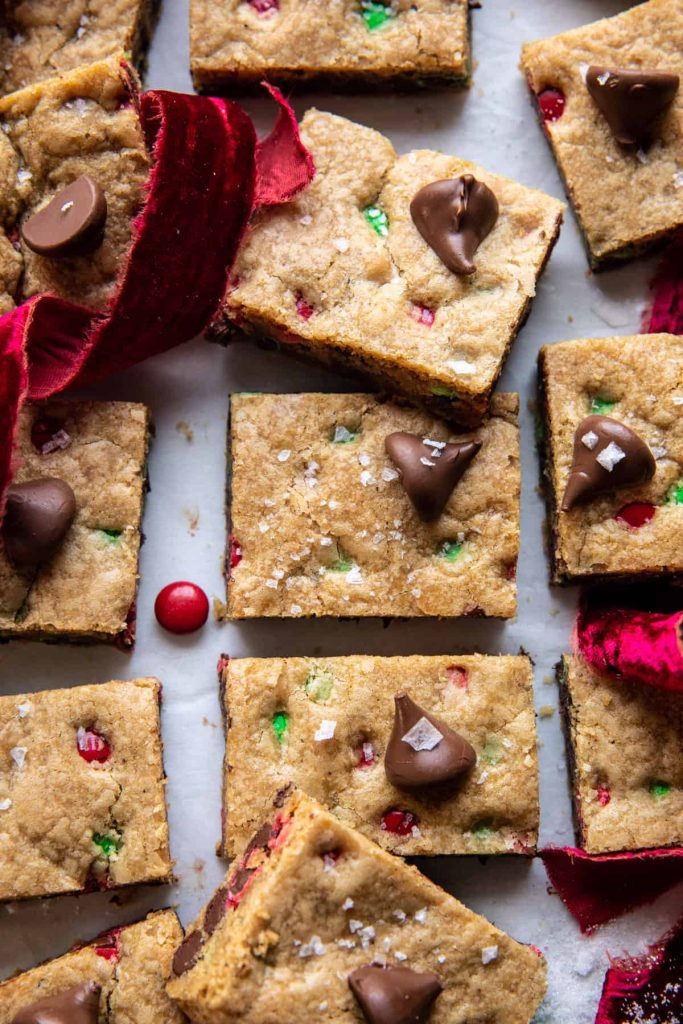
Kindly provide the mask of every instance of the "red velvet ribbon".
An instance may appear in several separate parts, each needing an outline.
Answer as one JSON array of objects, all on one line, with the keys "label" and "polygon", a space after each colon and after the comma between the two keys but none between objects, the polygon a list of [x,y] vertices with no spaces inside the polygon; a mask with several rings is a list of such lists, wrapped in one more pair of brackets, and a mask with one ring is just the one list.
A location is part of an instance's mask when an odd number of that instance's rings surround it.
[{"label": "red velvet ribbon", "polygon": [[558,848],[551,847],[538,851],[551,883],[584,933],[589,933],[599,926],[641,905],[650,903],[664,892],[683,880],[683,848],[657,849],[644,851],[591,855],[579,849],[570,847]]},{"label": "red velvet ribbon", "polygon": [[14,442],[20,408],[25,399],[45,399],[73,385],[85,385],[175,346],[199,334],[216,315],[225,292],[228,274],[250,217],[257,208],[285,202],[309,183],[315,173],[312,158],[301,142],[295,116],[278,90],[267,87],[280,109],[272,134],[259,143],[251,120],[236,103],[222,99],[153,91],[135,98],[152,161],[144,205],[132,228],[132,243],[112,301],[105,310],[95,312],[45,293],[32,298],[0,319],[0,513],[13,470]]},{"label": "red velvet ribbon", "polygon": [[642,957],[613,959],[605,978],[603,989],[594,1024],[672,1024],[683,1019],[683,920]]},{"label": "red velvet ribbon", "polygon": [[683,587],[662,584],[639,588],[585,592],[580,602],[576,628],[576,646],[579,654],[599,673],[675,692],[683,692]]},{"label": "red velvet ribbon", "polygon": [[665,253],[652,283],[653,294],[649,315],[649,321],[643,329],[648,333],[660,333],[683,334],[683,233],[680,233]]}]

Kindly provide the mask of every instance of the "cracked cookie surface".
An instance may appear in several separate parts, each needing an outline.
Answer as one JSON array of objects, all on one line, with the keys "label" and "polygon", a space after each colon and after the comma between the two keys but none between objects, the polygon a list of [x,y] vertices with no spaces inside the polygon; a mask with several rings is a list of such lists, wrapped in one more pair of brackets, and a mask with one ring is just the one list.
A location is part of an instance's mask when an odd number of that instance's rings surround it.
[{"label": "cracked cookie surface", "polygon": [[[323,616],[458,616],[466,613],[511,618],[516,608],[515,574],[519,543],[519,442],[517,422],[518,396],[507,393],[494,396],[490,416],[476,432],[454,435],[444,423],[421,411],[384,402],[369,394],[299,394],[291,395],[234,395],[231,404],[232,495],[231,512],[233,543],[229,557],[228,610],[233,618]],[[386,436],[400,429],[439,441],[480,440],[483,446],[460,480],[438,521],[421,522],[384,448]]]},{"label": "cracked cookie surface", "polygon": [[0,847],[0,900],[7,901],[101,888],[112,888],[145,882],[163,882],[171,880],[159,715],[160,683],[153,679],[138,679],[19,695],[0,697],[0,829],[5,837]]}]

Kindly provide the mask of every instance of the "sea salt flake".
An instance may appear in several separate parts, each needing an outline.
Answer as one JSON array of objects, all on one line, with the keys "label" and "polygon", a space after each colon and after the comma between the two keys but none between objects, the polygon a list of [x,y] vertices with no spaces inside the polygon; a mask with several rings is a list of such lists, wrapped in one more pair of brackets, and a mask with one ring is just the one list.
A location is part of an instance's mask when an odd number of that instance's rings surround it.
[{"label": "sea salt flake", "polygon": [[678,169],[673,175],[673,181],[675,189],[683,188],[683,169]]},{"label": "sea salt flake", "polygon": [[282,462],[286,462],[290,458],[291,454],[291,450],[283,449],[278,453],[277,457],[278,461]]},{"label": "sea salt flake", "polygon": [[446,957],[442,954],[441,954],[437,956],[437,962],[440,964],[444,964],[446,961]]},{"label": "sea salt flake", "polygon": [[626,453],[614,442],[610,442],[596,457],[596,461],[605,469],[609,472],[612,472],[615,466],[626,457]]},{"label": "sea salt flake", "polygon": [[259,532],[263,534],[267,532],[270,528],[270,524],[263,520],[258,523]]},{"label": "sea salt flake", "polygon": [[599,437],[594,431],[589,431],[582,436],[581,440],[585,447],[592,451],[595,448],[599,441]]},{"label": "sea salt flake", "polygon": [[436,449],[441,450],[445,448],[447,442],[436,441],[429,438],[424,438],[423,443],[428,446]]},{"label": "sea salt flake", "polygon": [[275,589],[275,591],[278,587],[278,580],[269,579],[265,581],[265,586],[271,589]]},{"label": "sea salt flake", "polygon": [[341,253],[347,252],[350,246],[350,243],[348,239],[343,237],[333,239],[333,244],[336,249]]},{"label": "sea salt flake", "polygon": [[405,961],[409,958],[408,957],[404,952],[400,951],[396,951],[394,954],[396,960],[401,961],[401,962]]},{"label": "sea salt flake", "polygon": [[381,474],[383,480],[386,482],[391,482],[399,478],[399,473],[394,469],[384,467]]},{"label": "sea salt flake", "polygon": [[348,939],[338,939],[336,943],[340,948],[349,949],[353,949],[357,947],[355,941]]},{"label": "sea salt flake", "polygon": [[434,467],[436,463],[423,456],[419,458],[421,463],[422,464],[429,467]]},{"label": "sea salt flake", "polygon": [[401,910],[393,910],[392,915],[398,922],[402,924],[406,921],[407,916],[405,912]]},{"label": "sea salt flake", "polygon": [[597,80],[600,85],[605,85],[609,81],[610,75],[610,71],[605,71],[597,76]]},{"label": "sea salt flake", "polygon": [[427,908],[422,908],[415,912],[414,916],[414,920],[419,923],[425,923],[427,919],[427,915],[428,913]]},{"label": "sea salt flake", "polygon": [[356,919],[350,919],[348,923],[349,931],[354,934],[360,931],[363,927],[363,923]]},{"label": "sea salt flake", "polygon": [[367,470],[363,470],[360,475],[360,481],[361,485],[365,487],[375,482],[374,478],[371,473]]},{"label": "sea salt flake", "polygon": [[351,584],[363,584],[363,579],[362,574],[360,568],[355,564],[349,571],[346,575],[346,581]]},{"label": "sea salt flake", "polygon": [[312,215],[306,214],[299,219],[299,223],[304,226],[309,226],[312,222]]},{"label": "sea salt flake", "polygon": [[651,450],[653,457],[657,460],[663,459],[667,457],[668,452],[666,448],[662,446],[651,446]]},{"label": "sea salt flake", "polygon": [[402,741],[406,743],[416,752],[434,749],[443,739],[443,735],[428,719],[423,716],[418,721],[402,738]]},{"label": "sea salt flake", "polygon": [[16,176],[18,184],[22,184],[32,180],[32,174],[29,170],[24,168],[20,168],[17,172]]},{"label": "sea salt flake", "polygon": [[337,723],[336,720],[323,720],[315,733],[314,738],[317,742],[328,740],[334,737]]},{"label": "sea salt flake", "polygon": [[23,718],[27,716],[30,712],[32,710],[32,706],[30,702],[23,702],[17,706],[17,712],[19,718]]},{"label": "sea salt flake", "polygon": [[329,502],[329,507],[332,511],[336,509],[340,506],[340,502],[332,498]]},{"label": "sea salt flake", "polygon": [[325,1012],[328,1008],[328,1003],[325,1001],[320,1003],[318,1008],[320,1012]]},{"label": "sea salt flake", "polygon": [[476,369],[475,365],[468,361],[464,360],[450,360],[447,364],[450,369],[454,372],[461,375],[470,375],[474,373]]},{"label": "sea salt flake", "polygon": [[351,441],[354,435],[344,426],[336,426],[333,437],[333,441],[336,443],[345,443]]},{"label": "sea salt flake", "polygon": [[484,966],[496,960],[498,955],[498,945],[491,945],[493,946],[484,947],[481,952],[481,961]]},{"label": "sea salt flake", "polygon": [[300,615],[302,611],[301,607],[297,604],[292,604],[290,608],[290,613],[293,615]]},{"label": "sea salt flake", "polygon": [[342,905],[342,909],[346,911],[353,908],[354,904],[353,898],[347,897]]},{"label": "sea salt flake", "polygon": [[366,467],[371,464],[372,459],[370,455],[365,452],[361,452],[358,457],[358,461],[360,465]]},{"label": "sea salt flake", "polygon": [[360,930],[358,934],[361,941],[361,945],[363,949],[367,949],[375,940],[376,935],[374,927],[370,926],[366,926]]},{"label": "sea salt flake", "polygon": [[299,958],[308,958],[314,955],[321,956],[326,952],[325,947],[319,935],[313,935],[309,941],[309,942],[302,944],[299,950]]},{"label": "sea salt flake", "polygon": [[10,798],[6,798],[0,801],[0,811],[5,811],[9,809],[12,805],[12,801]]},{"label": "sea salt flake", "polygon": [[320,539],[320,545],[324,547],[330,546],[334,543],[333,542],[332,538],[328,537],[324,537]]},{"label": "sea salt flake", "polygon": [[10,750],[10,755],[19,769],[23,768],[25,762],[27,751],[26,747],[17,746]]}]

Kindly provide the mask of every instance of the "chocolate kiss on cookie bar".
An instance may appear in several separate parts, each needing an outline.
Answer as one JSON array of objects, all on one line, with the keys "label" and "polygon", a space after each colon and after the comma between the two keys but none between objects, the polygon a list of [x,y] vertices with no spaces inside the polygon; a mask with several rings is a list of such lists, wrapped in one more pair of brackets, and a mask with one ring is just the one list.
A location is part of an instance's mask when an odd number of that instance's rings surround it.
[{"label": "chocolate kiss on cookie bar", "polygon": [[477,269],[472,260],[481,243],[495,226],[499,211],[498,201],[490,188],[469,173],[456,178],[437,181],[425,186],[417,192],[410,205],[411,216],[416,227],[424,239],[445,265],[455,274],[470,275]]},{"label": "chocolate kiss on cookie bar", "polygon": [[443,990],[443,985],[437,973],[415,971],[409,968],[390,965],[380,965],[372,963],[354,970],[348,977],[348,984],[357,1001],[368,1024],[426,1024],[435,1001]]},{"label": "chocolate kiss on cookie bar", "polygon": [[386,436],[385,449],[399,471],[402,485],[422,520],[428,522],[438,519],[445,507],[454,488],[471,462],[481,449],[482,443],[478,441],[470,441],[456,444],[436,441],[403,431],[399,431]]},{"label": "chocolate kiss on cookie bar", "polygon": [[392,732],[386,748],[384,762],[387,778],[395,787],[408,790],[427,789],[457,781],[469,772],[476,765],[477,757],[474,749],[468,741],[436,717],[430,714],[413,701],[405,692],[395,695],[395,717]]},{"label": "chocolate kiss on cookie bar", "polygon": [[624,424],[609,417],[591,414],[580,422],[575,433],[572,464],[570,474],[561,504],[561,511],[568,511],[578,504],[587,502],[614,489],[641,485],[652,479],[656,470],[655,460],[647,444],[632,430]]},{"label": "chocolate kiss on cookie bar", "polygon": [[94,982],[85,982],[60,993],[40,1000],[21,1010],[13,1019],[11,1024],[98,1024],[101,987]]},{"label": "chocolate kiss on cookie bar", "polygon": [[55,554],[71,526],[76,512],[76,500],[72,488],[62,479],[49,477],[9,486],[5,515],[0,527],[0,535],[8,558],[18,570],[32,571]]},{"label": "chocolate kiss on cookie bar", "polygon": [[679,87],[679,75],[657,71],[613,69],[593,65],[588,68],[586,76],[586,86],[591,96],[605,118],[616,140],[625,147],[647,147],[653,139],[658,118],[671,106]]}]

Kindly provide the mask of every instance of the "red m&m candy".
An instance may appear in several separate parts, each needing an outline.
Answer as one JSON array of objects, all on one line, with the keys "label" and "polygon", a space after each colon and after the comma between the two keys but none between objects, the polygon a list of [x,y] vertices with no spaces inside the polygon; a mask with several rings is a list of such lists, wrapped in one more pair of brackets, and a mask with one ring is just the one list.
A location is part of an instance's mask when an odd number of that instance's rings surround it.
[{"label": "red m&m candy", "polygon": [[160,591],[155,602],[155,615],[160,625],[169,632],[180,634],[194,632],[206,623],[209,612],[209,604],[207,596],[203,590],[194,583],[186,581],[178,581],[169,584]]}]

